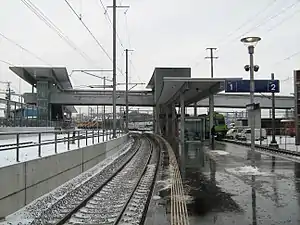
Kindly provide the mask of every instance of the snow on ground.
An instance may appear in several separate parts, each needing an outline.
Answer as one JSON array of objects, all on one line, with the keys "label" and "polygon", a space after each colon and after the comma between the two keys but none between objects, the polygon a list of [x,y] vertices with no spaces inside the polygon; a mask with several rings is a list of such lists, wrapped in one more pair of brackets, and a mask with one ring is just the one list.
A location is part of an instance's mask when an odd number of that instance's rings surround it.
[{"label": "snow on ground", "polygon": [[[0,150],[0,167],[2,167],[18,163],[17,161],[16,163],[16,149],[11,149],[13,150]],[[19,153],[20,162],[28,161],[34,159],[39,158],[38,155],[38,146],[32,146],[34,147],[30,147],[20,148]],[[41,149],[41,153],[42,157],[43,157],[55,154],[55,145],[53,144],[49,144],[47,145],[42,145]],[[57,144],[57,152],[59,153],[67,151],[68,145],[67,140],[66,142],[62,142]],[[38,141],[37,137],[25,137],[21,140],[26,141],[32,141],[36,143]],[[70,144],[70,149],[69,151],[72,150],[78,149],[78,140],[75,140],[75,144]],[[42,141],[47,141],[54,140],[54,135],[49,135],[42,138]],[[80,148],[86,146],[86,139],[81,139],[80,142]],[[88,138],[88,146],[89,146],[93,144],[93,138]],[[98,144],[98,137],[94,137],[94,144]],[[103,136],[99,136],[99,143],[103,142]],[[104,136],[104,141],[106,141],[110,140],[108,136]],[[58,135],[58,138],[68,137],[66,135]],[[118,137],[122,136],[122,134],[117,134],[117,138]],[[11,142],[9,143],[14,143],[15,140],[10,140]],[[3,144],[1,139],[0,144],[0,145]]]},{"label": "snow on ground", "polygon": [[113,163],[117,158],[123,155],[129,151],[133,144],[133,140],[131,140],[126,144],[125,144],[123,148],[116,153],[101,162],[85,172],[67,182],[48,193],[40,197],[29,204],[23,208],[12,214],[6,217],[6,219],[4,222],[0,222],[0,225],[17,225],[28,224],[39,214],[43,211],[50,207],[56,202],[61,199],[65,196],[70,192],[84,183],[100,172],[106,167]]},{"label": "snow on ground", "polygon": [[209,152],[216,155],[227,155],[230,153],[225,151],[219,150],[210,150]]},{"label": "snow on ground", "polygon": [[237,175],[247,175],[264,176],[272,176],[272,174],[271,173],[261,172],[257,167],[249,166],[245,166],[241,167],[231,168],[226,168],[225,171],[232,174]]}]

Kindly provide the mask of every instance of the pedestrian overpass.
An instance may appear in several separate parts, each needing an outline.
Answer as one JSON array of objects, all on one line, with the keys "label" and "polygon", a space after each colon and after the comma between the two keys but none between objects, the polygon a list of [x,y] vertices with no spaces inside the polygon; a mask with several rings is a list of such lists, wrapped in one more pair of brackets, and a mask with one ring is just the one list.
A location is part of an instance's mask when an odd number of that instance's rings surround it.
[{"label": "pedestrian overpass", "polygon": [[[67,72],[66,68],[61,67],[57,68],[47,67],[10,67],[11,70],[24,80],[38,89],[38,91],[29,93],[24,93],[25,102],[29,104],[41,105],[45,104],[50,106],[55,105],[73,106],[74,105],[112,105],[112,90],[73,89],[72,85]],[[175,90],[178,91],[178,87],[172,86],[172,77],[177,76],[177,85],[182,87],[184,83],[176,74],[193,80],[188,82],[199,82],[204,85],[206,80],[212,80],[219,81],[218,91],[215,93],[214,102],[215,107],[220,108],[244,108],[249,101],[249,94],[231,94],[219,93],[225,90],[223,84],[226,79],[222,78],[205,79],[201,78],[191,78],[190,68],[156,68],[154,72],[165,76],[160,80],[160,84],[154,85],[153,75],[146,88],[149,90],[134,91],[134,90],[128,92],[129,106],[141,106],[150,107],[155,106],[155,96],[158,92],[158,88],[167,86],[171,88],[172,94],[176,94]],[[294,96],[284,96],[276,95],[275,107],[278,109],[290,109],[294,107]],[[262,109],[269,109],[272,107],[271,96],[267,95],[255,94],[255,102],[259,102]],[[197,107],[209,107],[208,98],[196,99],[191,100],[188,104],[194,104],[195,101]],[[118,90],[116,104],[119,105],[125,105],[125,91]],[[187,69],[190,72],[182,75],[182,69]],[[203,91],[196,86],[194,91]],[[43,98],[44,93],[48,92]],[[206,97],[208,96],[206,92]]]}]

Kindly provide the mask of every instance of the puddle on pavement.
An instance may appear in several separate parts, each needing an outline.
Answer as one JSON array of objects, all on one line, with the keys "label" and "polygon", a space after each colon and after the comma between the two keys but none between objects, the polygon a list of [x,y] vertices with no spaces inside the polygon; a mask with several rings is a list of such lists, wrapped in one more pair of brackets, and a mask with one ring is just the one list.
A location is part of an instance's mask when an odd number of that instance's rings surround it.
[{"label": "puddle on pavement", "polygon": [[[191,225],[198,224],[260,224],[300,224],[300,216],[298,216],[300,209],[300,164],[286,161],[272,157],[257,157],[257,167],[268,173],[232,174],[226,172],[225,168],[237,168],[250,164],[247,151],[243,153],[239,148],[236,156],[232,150],[228,156],[222,156],[217,158],[209,156],[203,152],[204,146],[191,146],[188,151],[184,152],[180,150],[180,158],[185,154],[184,159],[179,159],[186,195],[191,196],[191,200],[187,202],[188,211],[191,218]],[[227,151],[226,145],[221,145],[216,148],[221,151]],[[234,180],[238,183],[229,183]],[[222,176],[228,177],[222,180]],[[220,159],[222,162],[215,162]]]}]

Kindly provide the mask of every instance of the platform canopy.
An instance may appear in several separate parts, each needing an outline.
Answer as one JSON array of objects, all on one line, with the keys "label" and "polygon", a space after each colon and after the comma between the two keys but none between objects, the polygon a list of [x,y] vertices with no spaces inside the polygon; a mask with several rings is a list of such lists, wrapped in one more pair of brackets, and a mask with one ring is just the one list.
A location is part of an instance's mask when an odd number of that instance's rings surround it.
[{"label": "platform canopy", "polygon": [[[69,76],[65,67],[38,67],[30,66],[26,67],[18,66],[12,66],[14,67],[9,67],[11,71],[12,71],[21,78],[28,83],[35,86],[36,85],[38,80],[45,79],[52,81],[61,91],[73,89]],[[73,113],[77,113],[77,111],[74,106],[66,106],[66,107],[69,111]]]},{"label": "platform canopy", "polygon": [[210,94],[216,94],[224,90],[225,80],[228,79],[233,79],[229,78],[224,79],[220,78],[198,78],[176,77],[177,78],[171,77],[163,77],[163,87],[160,95],[158,99],[157,104],[168,104],[172,103],[178,104],[180,101],[180,96],[182,92],[185,104],[189,104],[208,98]]},{"label": "platform canopy", "polygon": [[11,70],[21,78],[28,83],[32,85],[35,85],[39,79],[45,78],[50,80],[55,84],[62,90],[67,89],[71,89],[73,88],[67,72],[67,69],[64,67],[19,67],[15,66],[17,67],[9,67],[10,69]]}]

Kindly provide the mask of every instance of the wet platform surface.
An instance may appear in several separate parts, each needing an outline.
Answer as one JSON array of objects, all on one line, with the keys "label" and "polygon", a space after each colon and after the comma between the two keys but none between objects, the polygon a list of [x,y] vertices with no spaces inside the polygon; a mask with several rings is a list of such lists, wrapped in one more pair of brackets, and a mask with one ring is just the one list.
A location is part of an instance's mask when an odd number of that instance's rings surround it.
[{"label": "wet platform surface", "polygon": [[225,144],[217,144],[216,149],[228,152],[230,154],[214,154],[208,153],[208,147],[200,144],[190,144],[185,147],[185,154],[180,153],[182,173],[185,187],[192,199],[188,205],[191,225],[200,224],[218,224],[222,225],[231,224],[262,224],[266,225],[281,224],[300,224],[300,164],[282,159],[262,154],[255,159],[255,164],[259,170],[259,173],[245,173],[238,168],[246,168],[251,165],[248,153],[250,148],[227,143]]}]

